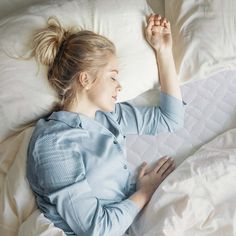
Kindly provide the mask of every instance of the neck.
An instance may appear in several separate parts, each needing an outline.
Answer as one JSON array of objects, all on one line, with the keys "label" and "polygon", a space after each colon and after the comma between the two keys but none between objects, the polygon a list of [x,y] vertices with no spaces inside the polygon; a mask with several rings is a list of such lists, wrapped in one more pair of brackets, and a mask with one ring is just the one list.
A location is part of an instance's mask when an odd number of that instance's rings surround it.
[{"label": "neck", "polygon": [[98,109],[95,108],[89,101],[80,99],[80,101],[78,102],[74,102],[73,104],[69,104],[64,106],[63,110],[71,112],[78,113],[84,115],[93,119],[95,118],[95,114]]}]

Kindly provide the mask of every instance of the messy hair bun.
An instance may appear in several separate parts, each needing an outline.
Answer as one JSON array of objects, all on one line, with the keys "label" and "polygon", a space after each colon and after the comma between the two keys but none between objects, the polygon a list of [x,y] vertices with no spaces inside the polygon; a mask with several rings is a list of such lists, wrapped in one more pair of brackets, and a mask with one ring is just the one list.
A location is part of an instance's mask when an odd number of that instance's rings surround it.
[{"label": "messy hair bun", "polygon": [[115,53],[115,46],[110,40],[103,36],[87,30],[83,30],[79,31],[74,28],[67,29],[63,28],[59,21],[56,17],[50,17],[47,22],[47,26],[37,31],[34,36],[33,41],[33,52],[32,56],[35,56],[36,60],[42,64],[48,66],[48,80],[57,93],[59,98],[59,102],[56,109],[60,110],[73,103],[78,93],[80,84],[77,79],[81,71],[87,71],[95,81],[98,70],[103,67],[108,63],[108,56]]},{"label": "messy hair bun", "polygon": [[61,43],[65,40],[69,33],[68,31],[63,28],[57,18],[53,17],[49,17],[47,23],[47,27],[46,27],[35,33],[33,43],[34,47],[33,50],[35,54],[36,60],[45,65],[48,66],[52,65],[55,58],[60,48]]}]

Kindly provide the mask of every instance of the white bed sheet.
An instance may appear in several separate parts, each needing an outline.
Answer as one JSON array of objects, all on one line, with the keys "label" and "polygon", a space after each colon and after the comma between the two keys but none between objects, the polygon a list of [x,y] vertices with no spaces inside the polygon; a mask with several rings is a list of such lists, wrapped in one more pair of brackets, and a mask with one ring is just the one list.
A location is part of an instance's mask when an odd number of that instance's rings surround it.
[{"label": "white bed sheet", "polygon": [[[156,136],[141,136],[131,135],[127,136],[127,147],[128,159],[132,166],[142,163],[144,161],[151,162],[165,155],[173,156],[178,164],[194,153],[197,149],[217,136],[227,130],[236,127],[236,70],[226,70],[213,75],[207,79],[201,80],[186,84],[181,87],[183,98],[187,103],[184,128],[174,133],[163,133]],[[152,90],[130,101],[134,104],[139,105],[152,105],[156,104],[158,99],[155,90]]]},{"label": "white bed sheet", "polygon": [[[176,160],[178,167],[162,184],[156,191],[148,205],[137,218],[131,226],[131,236],[188,236],[186,235],[197,236],[209,235],[216,236],[230,236],[235,235],[236,229],[235,207],[236,187],[235,181],[236,151],[236,70],[227,70],[216,74],[205,80],[196,81],[182,86],[183,98],[187,103],[184,128],[174,133],[163,133],[156,136],[143,136],[131,135],[127,136],[127,141],[128,159],[130,164],[130,168],[135,170],[138,165],[144,161],[151,163],[157,159],[165,155],[172,155]],[[156,91],[153,90],[133,100],[132,103],[138,105],[146,105],[155,104],[157,100]]]},{"label": "white bed sheet", "polygon": [[135,220],[131,227],[131,236],[233,236],[236,232],[236,216],[235,212],[236,204],[235,200],[236,192],[236,129],[231,129],[218,136],[212,141],[204,145],[195,153],[185,161],[172,173],[168,177],[157,189],[153,195],[149,203]]}]

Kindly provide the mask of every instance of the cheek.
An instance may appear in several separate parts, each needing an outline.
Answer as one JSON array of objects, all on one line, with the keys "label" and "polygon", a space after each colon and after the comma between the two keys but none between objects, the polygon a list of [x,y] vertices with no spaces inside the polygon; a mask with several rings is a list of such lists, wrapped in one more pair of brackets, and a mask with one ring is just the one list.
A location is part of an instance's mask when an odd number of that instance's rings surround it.
[{"label": "cheek", "polygon": [[107,100],[107,99],[109,96],[109,91],[106,87],[105,85],[103,86],[98,86],[92,90],[90,92],[90,96],[89,96],[91,100],[95,103],[99,103],[105,100]]},{"label": "cheek", "polygon": [[90,91],[90,92],[89,96],[92,101],[96,103],[105,102],[103,101],[108,102],[108,100],[111,100],[112,102],[112,97],[114,94],[115,89],[112,79],[110,82],[108,77],[106,80],[102,81],[99,82],[101,83],[97,83]]}]

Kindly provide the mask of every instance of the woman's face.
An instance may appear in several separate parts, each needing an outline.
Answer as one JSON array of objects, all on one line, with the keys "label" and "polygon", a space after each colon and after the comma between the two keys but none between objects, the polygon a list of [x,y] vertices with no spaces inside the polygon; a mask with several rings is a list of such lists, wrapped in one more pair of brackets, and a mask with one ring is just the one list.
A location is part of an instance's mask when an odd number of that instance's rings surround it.
[{"label": "woman's face", "polygon": [[88,96],[89,98],[98,109],[99,110],[101,110],[105,112],[110,112],[114,111],[115,105],[115,103],[117,99],[118,93],[121,89],[121,86],[117,79],[118,73],[118,65],[117,58],[115,55],[111,55],[108,60],[109,60],[108,64],[103,68],[100,69],[97,75],[97,78],[90,89],[89,88]]}]

